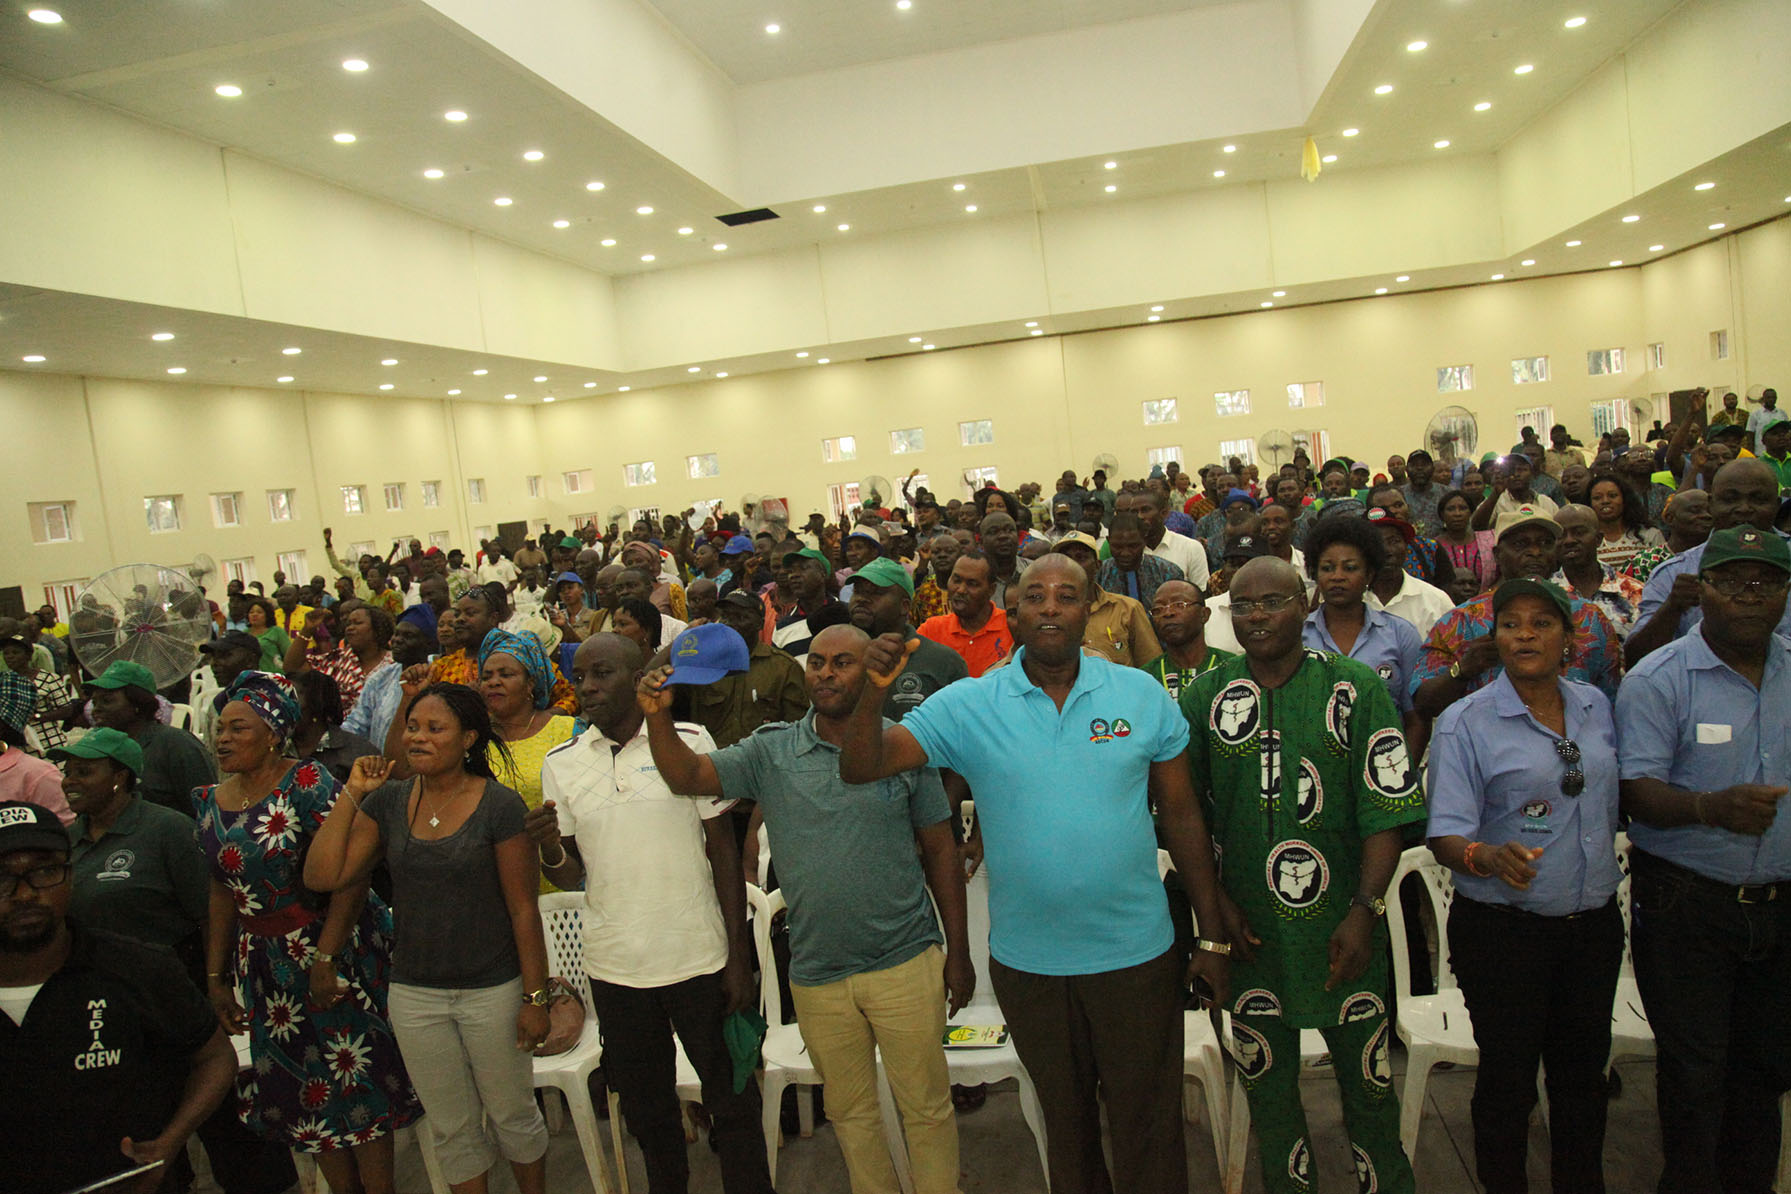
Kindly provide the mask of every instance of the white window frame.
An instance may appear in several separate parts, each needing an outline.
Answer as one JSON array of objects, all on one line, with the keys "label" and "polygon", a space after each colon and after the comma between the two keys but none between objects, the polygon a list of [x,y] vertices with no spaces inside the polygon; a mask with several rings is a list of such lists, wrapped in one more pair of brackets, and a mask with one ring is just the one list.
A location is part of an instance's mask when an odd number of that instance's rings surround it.
[{"label": "white window frame", "polygon": [[714,452],[689,455],[686,459],[688,479],[701,480],[719,476],[719,454]]},{"label": "white window frame", "polygon": [[383,493],[385,508],[388,512],[395,512],[404,510],[405,487],[403,482],[383,483]]},{"label": "white window frame", "polygon": [[308,582],[310,575],[307,552],[303,549],[278,553],[276,558],[277,570],[284,573],[291,584],[300,585]]},{"label": "white window frame", "polygon": [[277,523],[294,521],[296,517],[296,492],[291,489],[267,489],[266,496],[270,521]]},{"label": "white window frame", "polygon": [[824,463],[836,463],[857,460],[856,437],[849,435],[825,438],[822,441],[822,458]]},{"label": "white window frame", "polygon": [[542,475],[526,475],[525,482],[528,497],[532,499],[538,499],[542,497]]},{"label": "white window frame", "polygon": [[1246,465],[1258,464],[1255,437],[1244,437],[1237,439],[1219,441],[1219,459],[1220,464],[1227,464],[1232,456],[1241,457]]},{"label": "white window frame", "polygon": [[661,522],[662,516],[658,505],[631,508],[629,512],[629,524],[646,519],[655,534],[661,533],[662,527]]},{"label": "white window frame", "polygon": [[54,608],[60,621],[67,622],[75,608],[78,596],[90,583],[89,577],[46,582],[44,589],[45,601]]},{"label": "white window frame", "polygon": [[1522,439],[1522,429],[1527,426],[1533,428],[1539,437],[1546,441],[1549,431],[1555,424],[1553,406],[1544,405],[1514,411],[1514,443]]},{"label": "white window frame", "polygon": [[1146,465],[1147,471],[1154,466],[1167,467],[1168,463],[1182,461],[1183,457],[1180,445],[1165,445],[1146,449]]},{"label": "white window frame", "polygon": [[1309,459],[1314,462],[1314,467],[1320,466],[1326,461],[1332,458],[1328,430],[1324,429],[1293,429],[1290,433],[1296,451],[1303,446]]},{"label": "white window frame", "polygon": [[440,480],[425,480],[420,483],[421,497],[423,508],[436,508],[440,506],[441,484]]},{"label": "white window frame", "polygon": [[855,482],[830,484],[827,488],[829,508],[831,512],[831,520],[836,521],[861,505],[859,484]]},{"label": "white window frame", "polygon": [[341,498],[345,515],[358,516],[366,513],[366,494],[364,485],[345,485],[340,487]]},{"label": "white window frame", "polygon": [[564,493],[569,496],[590,492],[595,488],[594,483],[593,470],[589,468],[566,470],[562,473],[562,484]]},{"label": "white window frame", "polygon": [[1179,422],[1179,401],[1175,396],[1157,399],[1143,400],[1141,404],[1143,426],[1155,426],[1175,424]]},{"label": "white window frame", "polygon": [[448,530],[430,531],[427,538],[431,546],[447,550],[451,542],[451,534]]},{"label": "white window frame", "polygon": [[925,432],[924,427],[911,427],[891,430],[889,434],[890,438],[890,450],[892,454],[914,454],[926,451]]},{"label": "white window frame", "polygon": [[1286,390],[1289,409],[1299,409],[1324,406],[1324,383],[1320,381],[1287,383]]},{"label": "white window frame", "polygon": [[[487,494],[485,478],[468,478],[467,483],[468,505],[485,503]],[[489,538],[488,535],[481,538]]]},{"label": "white window frame", "polygon": [[657,484],[655,461],[650,460],[626,463],[622,466],[624,487],[642,487]]},{"label": "white window frame", "polygon": [[1474,368],[1472,364],[1462,364],[1436,367],[1436,388],[1438,393],[1455,393],[1472,391],[1474,387]]},{"label": "white window frame", "polygon": [[240,581],[245,587],[259,580],[255,557],[226,558],[220,561],[220,569],[226,581]]},{"label": "white window frame", "polygon": [[1214,392],[1215,413],[1219,417],[1233,417],[1251,414],[1251,394],[1248,388],[1241,389]]},{"label": "white window frame", "polygon": [[242,526],[242,492],[235,492],[215,492],[210,495],[210,501],[215,527],[220,529]]},{"label": "white window frame", "polygon": [[993,428],[993,418],[961,421],[959,427],[961,447],[973,447],[990,446],[995,443],[995,434]]},{"label": "white window frame", "polygon": [[351,564],[358,562],[361,557],[367,555],[377,555],[376,544],[371,540],[351,542],[348,546],[349,554],[347,558]]},{"label": "white window frame", "polygon": [[[72,542],[78,539],[78,530],[75,518],[75,503],[70,501],[27,503],[34,544],[47,544]],[[60,523],[60,534],[53,533],[52,519]]]},{"label": "white window frame", "polygon": [[1709,337],[1710,341],[1711,356],[1712,360],[1728,360],[1730,355],[1730,337],[1727,329],[1719,329],[1711,332]]},{"label": "white window frame", "polygon": [[479,542],[483,542],[492,538],[494,533],[493,527],[489,525],[479,525],[472,528],[475,541]]},{"label": "white window frame", "polygon": [[998,467],[992,465],[965,469],[962,476],[965,491],[963,495],[967,500],[986,485],[992,484],[999,487]]},{"label": "white window frame", "polygon": [[1514,385],[1541,384],[1549,382],[1551,378],[1549,357],[1545,355],[1514,358],[1511,361],[1512,381]]},{"label": "white window frame", "polygon": [[1666,366],[1666,347],[1664,342],[1654,342],[1647,345],[1647,361],[1649,370],[1663,370]]},{"label": "white window frame", "polygon": [[175,533],[181,531],[184,525],[183,495],[173,494],[169,495],[151,495],[144,498],[145,513],[149,532],[153,534]]},{"label": "white window frame", "polygon": [[1604,376],[1620,374],[1625,371],[1625,353],[1621,347],[1587,350],[1587,371],[1589,376]]}]

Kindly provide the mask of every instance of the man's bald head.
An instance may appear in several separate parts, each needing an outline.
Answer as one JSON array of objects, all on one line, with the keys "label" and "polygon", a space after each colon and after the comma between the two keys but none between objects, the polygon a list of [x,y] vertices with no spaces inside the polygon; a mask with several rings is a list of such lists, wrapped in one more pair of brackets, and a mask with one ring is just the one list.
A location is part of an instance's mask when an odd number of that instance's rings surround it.
[{"label": "man's bald head", "polygon": [[1750,524],[1763,532],[1773,532],[1779,501],[1778,475],[1770,466],[1756,458],[1732,460],[1717,471],[1709,486],[1710,496],[1709,507],[1715,529],[1726,529]]},{"label": "man's bald head", "polygon": [[573,658],[572,680],[584,718],[616,740],[626,740],[638,726],[639,710],[635,695],[635,688],[644,663],[643,653],[637,643],[618,634],[605,632],[593,635],[579,644]]},{"label": "man's bald head", "polygon": [[602,632],[591,636],[582,641],[575,652],[573,661],[575,669],[586,667],[599,660],[605,660],[616,666],[637,671],[643,667],[645,660],[639,644],[633,639],[611,632]]},{"label": "man's bald head", "polygon": [[1239,568],[1232,581],[1234,591],[1241,585],[1247,584],[1263,593],[1281,592],[1291,594],[1304,594],[1304,583],[1298,571],[1289,563],[1274,557],[1259,557],[1248,561]]},{"label": "man's bald head", "polygon": [[811,640],[805,662],[805,675],[811,702],[819,717],[835,720],[847,716],[859,700],[866,678],[863,659],[871,638],[863,631],[849,622],[828,626]]},{"label": "man's bald head", "polygon": [[1061,552],[1053,552],[1035,561],[1015,583],[1024,590],[1031,587],[1035,581],[1044,582],[1061,577],[1078,586],[1079,591],[1087,592],[1088,572],[1071,557]]}]

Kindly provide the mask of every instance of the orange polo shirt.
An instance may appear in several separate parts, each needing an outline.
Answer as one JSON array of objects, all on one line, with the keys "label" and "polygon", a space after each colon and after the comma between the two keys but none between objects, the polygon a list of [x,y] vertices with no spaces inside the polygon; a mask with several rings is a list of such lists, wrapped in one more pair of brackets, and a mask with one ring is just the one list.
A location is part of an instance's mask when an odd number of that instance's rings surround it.
[{"label": "orange polo shirt", "polygon": [[965,631],[955,612],[949,612],[926,620],[919,628],[920,634],[951,649],[965,659],[971,678],[982,676],[988,669],[1013,654],[1014,645],[1005,610],[995,605],[990,621],[974,633]]}]

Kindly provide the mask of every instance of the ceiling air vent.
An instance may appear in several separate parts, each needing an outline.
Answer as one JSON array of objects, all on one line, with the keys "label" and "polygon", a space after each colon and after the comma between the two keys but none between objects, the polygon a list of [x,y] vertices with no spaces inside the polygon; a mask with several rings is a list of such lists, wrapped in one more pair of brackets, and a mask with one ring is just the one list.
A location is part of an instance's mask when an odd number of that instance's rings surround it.
[{"label": "ceiling air vent", "polygon": [[775,212],[768,208],[761,208],[726,214],[716,217],[722,224],[732,227],[756,223],[780,218]]}]

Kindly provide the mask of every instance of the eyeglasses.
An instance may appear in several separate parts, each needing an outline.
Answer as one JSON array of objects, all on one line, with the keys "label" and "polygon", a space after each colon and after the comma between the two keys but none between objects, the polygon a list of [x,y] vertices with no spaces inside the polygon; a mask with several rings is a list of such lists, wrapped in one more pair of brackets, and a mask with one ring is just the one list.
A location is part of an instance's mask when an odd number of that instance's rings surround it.
[{"label": "eyeglasses", "polygon": [[1560,784],[1562,794],[1569,797],[1576,797],[1583,792],[1585,785],[1585,776],[1581,764],[1581,752],[1577,743],[1570,739],[1560,739],[1555,741],[1554,746],[1556,753],[1567,765]]},{"label": "eyeglasses", "polygon": [[1698,578],[1726,598],[1735,598],[1746,592],[1755,596],[1770,598],[1784,594],[1791,585],[1791,577],[1744,579],[1732,576],[1721,576],[1710,573],[1704,573]]},{"label": "eyeglasses", "polygon": [[12,897],[21,881],[27,883],[32,889],[42,890],[56,887],[65,882],[70,874],[71,866],[66,863],[53,863],[32,868],[22,873],[0,871],[0,900]]},{"label": "eyeglasses", "polygon": [[1151,605],[1150,612],[1153,617],[1178,614],[1201,603],[1188,600],[1177,600]]},{"label": "eyeglasses", "polygon": [[1293,595],[1272,595],[1257,601],[1233,601],[1230,608],[1234,617],[1249,617],[1259,610],[1271,614],[1278,613],[1303,598]]}]

